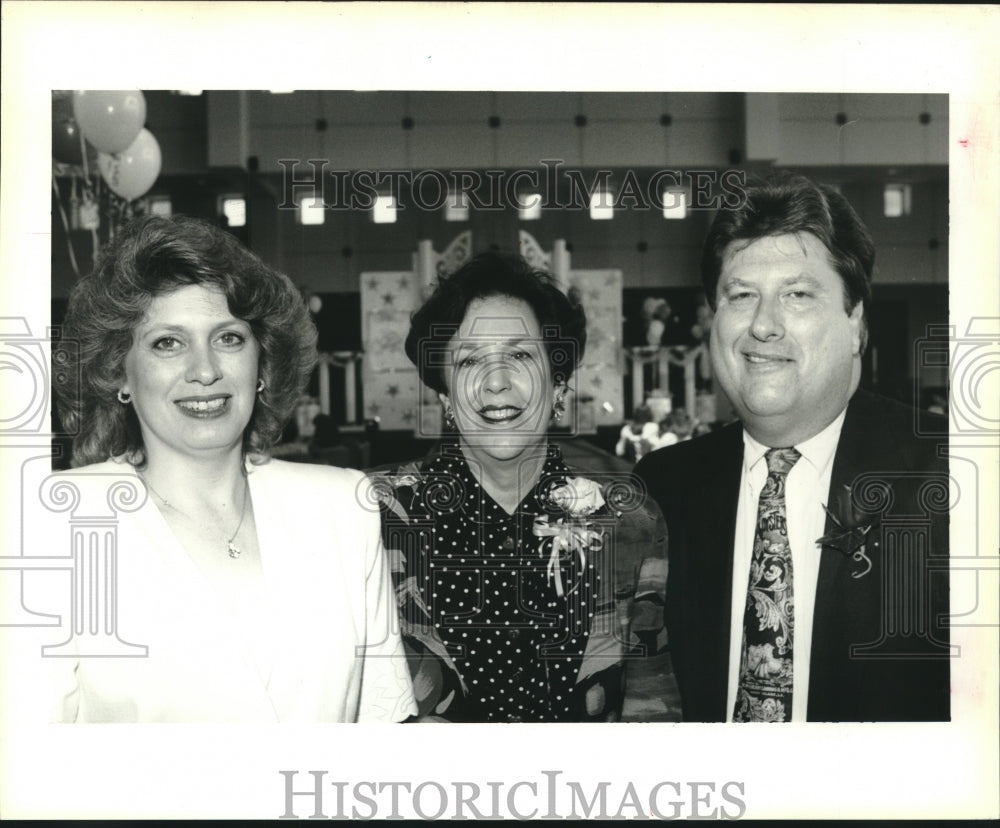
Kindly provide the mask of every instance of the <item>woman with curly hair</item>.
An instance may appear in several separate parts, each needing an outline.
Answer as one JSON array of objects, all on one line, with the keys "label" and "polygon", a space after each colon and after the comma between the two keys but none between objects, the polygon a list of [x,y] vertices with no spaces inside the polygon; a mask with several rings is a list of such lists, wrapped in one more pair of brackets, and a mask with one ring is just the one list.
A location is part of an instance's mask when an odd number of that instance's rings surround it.
[{"label": "woman with curly hair", "polygon": [[406,719],[415,710],[391,600],[386,595],[389,573],[376,518],[362,507],[367,481],[359,471],[270,460],[268,454],[297,403],[316,359],[316,333],[298,290],[287,277],[271,269],[226,231],[197,219],[146,217],[127,225],[102,252],[92,273],[78,281],[69,300],[61,354],[77,354],[56,373],[60,419],[73,438],[73,470],[58,475],[85,499],[107,489],[109,476],[123,479],[137,491],[132,510],[118,514],[115,612],[118,638],[148,650],[143,658],[42,658],[61,678],[59,720],[98,722],[329,722]]},{"label": "woman with curly hair", "polygon": [[665,558],[666,531],[661,514],[626,477],[611,480],[569,469],[549,435],[551,423],[564,415],[568,383],[581,358],[586,341],[585,314],[546,273],[532,268],[521,258],[489,253],[473,258],[440,284],[413,317],[405,348],[425,384],[439,394],[448,428],[446,439],[421,462],[373,476],[382,502],[384,536],[395,578],[404,636],[422,719],[472,722],[616,721],[622,711],[624,658],[633,650],[629,620],[642,558]]}]

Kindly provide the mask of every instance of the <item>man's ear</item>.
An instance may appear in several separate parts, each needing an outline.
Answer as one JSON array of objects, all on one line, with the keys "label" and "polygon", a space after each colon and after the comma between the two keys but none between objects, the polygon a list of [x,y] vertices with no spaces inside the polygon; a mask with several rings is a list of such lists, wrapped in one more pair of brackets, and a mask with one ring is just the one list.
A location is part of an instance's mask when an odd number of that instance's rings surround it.
[{"label": "man's ear", "polygon": [[858,301],[852,311],[848,314],[851,331],[852,343],[852,355],[857,356],[861,356],[863,349],[865,328],[864,317],[864,302]]}]

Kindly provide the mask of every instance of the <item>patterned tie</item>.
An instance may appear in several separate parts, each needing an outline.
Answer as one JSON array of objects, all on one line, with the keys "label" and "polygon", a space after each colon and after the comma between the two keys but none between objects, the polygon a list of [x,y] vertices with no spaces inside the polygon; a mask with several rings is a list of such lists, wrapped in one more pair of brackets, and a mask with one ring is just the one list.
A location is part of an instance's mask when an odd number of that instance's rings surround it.
[{"label": "patterned tie", "polygon": [[787,474],[801,456],[794,447],[767,450],[768,477],[760,494],[744,620],[739,682],[733,717],[733,722],[762,721],[791,721],[793,664],[793,577],[791,552],[788,541],[785,504],[785,483]]}]

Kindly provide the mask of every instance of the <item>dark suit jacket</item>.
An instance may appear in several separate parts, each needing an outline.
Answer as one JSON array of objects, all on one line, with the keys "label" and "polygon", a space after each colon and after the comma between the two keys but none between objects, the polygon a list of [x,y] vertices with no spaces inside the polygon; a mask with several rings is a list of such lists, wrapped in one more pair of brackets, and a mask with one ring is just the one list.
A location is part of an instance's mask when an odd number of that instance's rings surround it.
[{"label": "dark suit jacket", "polygon": [[[832,469],[831,492],[853,484],[856,500],[866,503],[863,524],[873,524],[864,549],[873,566],[865,576],[853,577],[867,567],[839,548],[822,547],[812,638],[808,710],[809,721],[921,721],[950,719],[950,650],[948,644],[948,569],[947,458],[938,455],[939,439],[916,437],[914,409],[859,390],[849,403]],[[738,422],[711,433],[646,455],[635,470],[666,516],[670,540],[666,614],[670,645],[686,721],[726,721],[734,537],[743,451],[742,426]],[[838,528],[828,517],[826,532]]]}]

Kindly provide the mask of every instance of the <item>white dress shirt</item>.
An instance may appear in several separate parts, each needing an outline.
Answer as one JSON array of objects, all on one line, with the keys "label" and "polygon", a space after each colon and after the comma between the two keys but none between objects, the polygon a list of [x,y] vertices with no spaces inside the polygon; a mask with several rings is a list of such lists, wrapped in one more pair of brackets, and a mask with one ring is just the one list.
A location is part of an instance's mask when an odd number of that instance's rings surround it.
[{"label": "white dress shirt", "polygon": [[[821,549],[816,541],[824,532],[833,460],[846,410],[817,435],[795,446],[801,456],[789,473],[786,482],[786,509],[788,533],[792,556],[794,610],[792,722],[807,721],[811,637]],[[736,525],[732,589],[727,722],[731,722],[737,692],[743,633],[743,623],[759,496],[767,477],[767,464],[764,456],[769,447],[759,443],[744,430],[744,456]]]}]

